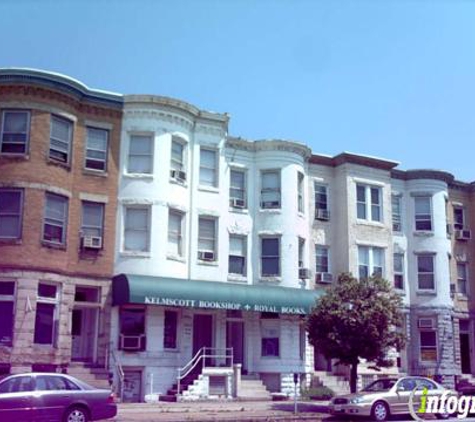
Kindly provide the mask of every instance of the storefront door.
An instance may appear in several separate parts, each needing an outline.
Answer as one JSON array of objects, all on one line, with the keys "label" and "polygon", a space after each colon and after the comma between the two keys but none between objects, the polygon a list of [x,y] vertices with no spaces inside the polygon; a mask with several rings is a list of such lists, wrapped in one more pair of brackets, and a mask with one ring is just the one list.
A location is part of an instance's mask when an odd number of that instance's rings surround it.
[{"label": "storefront door", "polygon": [[212,348],[213,344],[213,319],[212,315],[206,314],[195,314],[193,320],[193,357],[201,348],[206,347]]},{"label": "storefront door", "polygon": [[226,344],[226,348],[233,348],[233,362],[242,364],[242,371],[245,373],[247,370],[245,359],[245,336],[244,321],[227,321]]}]

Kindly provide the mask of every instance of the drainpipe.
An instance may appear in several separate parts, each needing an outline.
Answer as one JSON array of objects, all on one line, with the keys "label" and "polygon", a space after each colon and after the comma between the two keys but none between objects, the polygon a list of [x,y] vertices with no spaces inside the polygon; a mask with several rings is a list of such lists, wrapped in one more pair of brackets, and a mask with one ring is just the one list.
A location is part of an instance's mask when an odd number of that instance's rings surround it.
[{"label": "drainpipe", "polygon": [[192,241],[193,225],[194,217],[193,208],[194,200],[193,202],[194,188],[194,180],[195,142],[195,132],[196,122],[194,122],[192,132],[192,138],[190,141],[188,150],[190,159],[189,172],[190,175],[189,180],[189,230],[188,247],[188,263],[187,265],[188,279],[191,279],[192,250]]}]

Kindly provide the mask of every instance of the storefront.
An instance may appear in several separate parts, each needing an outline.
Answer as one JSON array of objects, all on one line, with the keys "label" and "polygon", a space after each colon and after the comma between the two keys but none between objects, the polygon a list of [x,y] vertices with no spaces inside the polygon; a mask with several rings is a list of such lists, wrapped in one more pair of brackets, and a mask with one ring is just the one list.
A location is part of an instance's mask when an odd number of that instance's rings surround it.
[{"label": "storefront", "polygon": [[[132,373],[137,385],[128,389],[141,392],[141,400],[147,394],[156,393],[165,394],[176,381],[178,369],[186,365],[199,350],[205,347],[215,350],[232,349],[232,363],[242,364],[242,374],[258,374],[270,390],[283,391],[293,372],[307,372],[306,367],[311,368],[314,362],[307,362],[305,334],[302,318],[310,311],[320,291],[268,286],[245,285],[121,274],[113,278],[113,344],[125,374]],[[229,360],[224,359],[216,364],[224,367],[229,364]]]}]

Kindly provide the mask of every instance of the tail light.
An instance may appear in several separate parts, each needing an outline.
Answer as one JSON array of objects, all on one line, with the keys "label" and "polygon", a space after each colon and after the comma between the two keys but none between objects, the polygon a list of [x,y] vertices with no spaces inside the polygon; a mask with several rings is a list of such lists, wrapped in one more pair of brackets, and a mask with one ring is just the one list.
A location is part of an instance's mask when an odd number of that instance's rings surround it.
[{"label": "tail light", "polygon": [[108,397],[107,399],[107,403],[116,403],[116,397],[115,393],[112,392]]}]

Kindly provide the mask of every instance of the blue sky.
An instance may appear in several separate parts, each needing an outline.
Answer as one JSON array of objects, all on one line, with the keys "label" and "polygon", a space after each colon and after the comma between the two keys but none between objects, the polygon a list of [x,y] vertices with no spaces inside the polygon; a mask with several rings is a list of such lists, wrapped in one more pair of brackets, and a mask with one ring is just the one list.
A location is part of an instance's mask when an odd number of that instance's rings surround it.
[{"label": "blue sky", "polygon": [[32,67],[59,72],[78,79],[90,87],[125,93],[145,93],[176,97],[208,110],[231,113],[230,134],[252,139],[275,138],[296,140],[307,144],[317,153],[334,155],[345,150],[400,161],[402,169],[431,168],[449,170],[461,181],[475,180],[475,44],[475,1],[444,0],[312,0],[220,0],[155,1],[97,0],[72,1],[64,0],[0,0],[0,66]]}]

